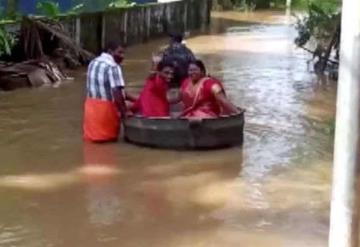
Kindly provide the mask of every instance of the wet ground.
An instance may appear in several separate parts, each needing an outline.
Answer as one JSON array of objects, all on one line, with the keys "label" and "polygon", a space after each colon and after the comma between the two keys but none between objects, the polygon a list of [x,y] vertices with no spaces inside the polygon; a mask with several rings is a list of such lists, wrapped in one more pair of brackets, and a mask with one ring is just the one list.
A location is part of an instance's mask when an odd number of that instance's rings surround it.
[{"label": "wet ground", "polygon": [[[75,81],[66,83],[57,88],[45,88],[0,94],[0,196],[0,247],[11,247],[131,246],[178,247],[199,246],[230,247],[234,246],[261,247],[326,246],[327,240],[332,151],[331,123],[334,117],[336,88],[335,82],[319,81],[308,69],[309,54],[294,47],[293,40],[296,34],[287,17],[279,12],[266,12],[243,14],[231,13],[214,13],[212,26],[208,33],[188,38],[187,43],[206,63],[211,74],[223,80],[229,96],[237,105],[247,108],[244,146],[225,150],[202,152],[167,151],[143,148],[123,143],[100,145],[84,144],[81,139],[82,104],[84,97],[84,70],[77,71]],[[130,90],[138,91],[149,67],[149,59],[152,51],[164,45],[166,41],[159,40],[129,48],[124,69]]]}]

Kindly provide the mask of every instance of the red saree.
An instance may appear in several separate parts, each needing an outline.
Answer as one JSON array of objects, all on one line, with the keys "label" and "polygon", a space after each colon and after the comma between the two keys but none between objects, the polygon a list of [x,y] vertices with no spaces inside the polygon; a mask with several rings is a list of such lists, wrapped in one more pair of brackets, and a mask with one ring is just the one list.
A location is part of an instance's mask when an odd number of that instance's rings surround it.
[{"label": "red saree", "polygon": [[138,113],[145,117],[168,117],[170,113],[169,112],[169,103],[167,99],[167,93],[168,87],[167,82],[157,75],[148,78],[138,100],[135,103],[131,110],[136,113]]},{"label": "red saree", "polygon": [[205,77],[199,81],[196,87],[193,84],[191,79],[189,78],[184,81],[181,87],[182,102],[183,102],[185,109],[181,116],[185,117],[206,118],[215,118],[219,116],[221,112],[221,108],[218,104],[214,94],[212,90],[214,86],[218,86],[222,90],[224,90],[222,84],[217,80],[213,78],[209,77]]}]

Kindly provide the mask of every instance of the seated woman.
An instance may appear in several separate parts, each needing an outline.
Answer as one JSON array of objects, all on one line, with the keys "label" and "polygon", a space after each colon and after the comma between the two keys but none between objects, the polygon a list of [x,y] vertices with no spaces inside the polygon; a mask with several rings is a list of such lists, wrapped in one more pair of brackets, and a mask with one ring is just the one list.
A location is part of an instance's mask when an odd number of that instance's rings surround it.
[{"label": "seated woman", "polygon": [[160,62],[157,66],[157,72],[149,76],[146,81],[143,89],[138,99],[131,108],[131,111],[135,113],[135,114],[139,114],[145,117],[168,117],[170,113],[169,110],[169,103],[167,97],[167,93],[169,85],[173,78],[174,69],[171,63],[164,62]]},{"label": "seated woman", "polygon": [[188,78],[182,83],[181,90],[181,98],[184,105],[184,110],[181,116],[183,117],[196,118],[215,118],[221,115],[227,115],[239,113],[239,111],[226,97],[224,89],[221,83],[217,80],[211,77],[206,76],[206,70],[204,64],[201,60],[197,60],[190,63],[188,69],[189,78]]}]

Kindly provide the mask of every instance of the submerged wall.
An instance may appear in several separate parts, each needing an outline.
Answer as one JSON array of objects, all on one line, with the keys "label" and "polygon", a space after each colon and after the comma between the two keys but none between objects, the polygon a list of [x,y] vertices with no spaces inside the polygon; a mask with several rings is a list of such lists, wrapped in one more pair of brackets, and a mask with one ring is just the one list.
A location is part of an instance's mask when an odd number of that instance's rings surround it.
[{"label": "submerged wall", "polygon": [[104,45],[109,41],[116,41],[130,45],[143,42],[151,38],[160,36],[173,31],[187,31],[198,30],[206,27],[210,22],[211,0],[184,0],[174,2],[143,5],[135,6],[130,8],[114,9],[101,12],[91,13],[85,13],[78,16],[68,17],[64,18],[62,22],[73,38],[86,49],[95,53],[99,52]]}]

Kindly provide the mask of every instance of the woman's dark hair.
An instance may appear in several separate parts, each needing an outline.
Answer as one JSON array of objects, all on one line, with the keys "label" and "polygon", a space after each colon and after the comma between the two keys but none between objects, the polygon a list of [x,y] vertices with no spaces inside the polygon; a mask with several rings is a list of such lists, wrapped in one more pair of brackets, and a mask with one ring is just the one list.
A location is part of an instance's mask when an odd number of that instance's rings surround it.
[{"label": "woman's dark hair", "polygon": [[206,70],[205,64],[204,64],[202,60],[198,59],[197,60],[190,62],[189,65],[193,64],[194,65],[195,65],[200,68],[201,72],[203,72],[205,75],[207,71]]},{"label": "woman's dark hair", "polygon": [[157,66],[157,71],[161,71],[162,70],[166,67],[170,67],[170,68],[174,69],[174,67],[173,65],[170,61],[166,61],[162,60],[164,61],[160,61]]}]

